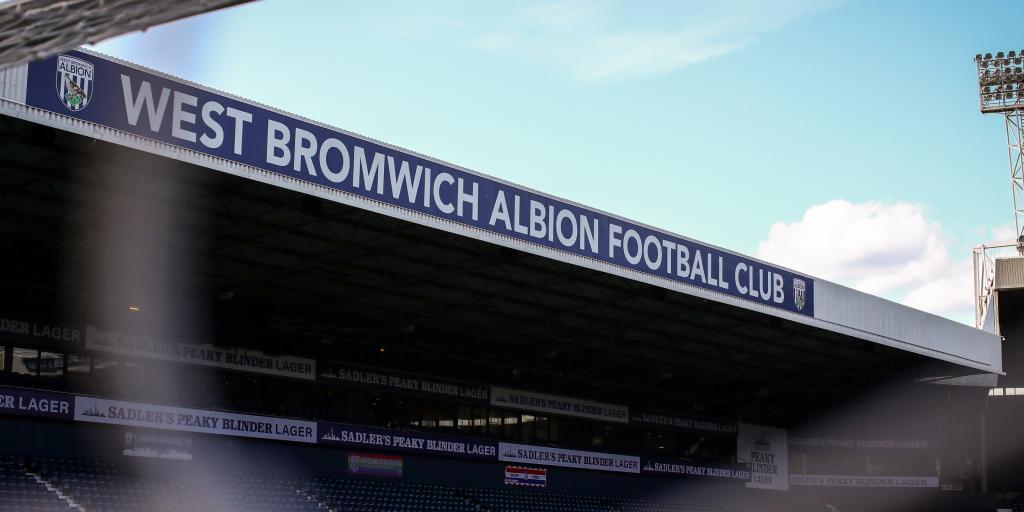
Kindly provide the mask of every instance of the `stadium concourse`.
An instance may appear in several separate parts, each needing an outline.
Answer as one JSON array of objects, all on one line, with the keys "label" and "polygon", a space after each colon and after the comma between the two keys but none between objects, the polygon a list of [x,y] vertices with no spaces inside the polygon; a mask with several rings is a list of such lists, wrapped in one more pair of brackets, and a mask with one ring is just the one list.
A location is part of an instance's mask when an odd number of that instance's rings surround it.
[{"label": "stadium concourse", "polygon": [[773,265],[87,51],[72,51],[6,70],[0,76],[0,281],[5,289],[0,307],[0,421],[4,510],[472,510],[476,511],[993,510],[984,483],[982,403],[1002,368],[999,337]]}]

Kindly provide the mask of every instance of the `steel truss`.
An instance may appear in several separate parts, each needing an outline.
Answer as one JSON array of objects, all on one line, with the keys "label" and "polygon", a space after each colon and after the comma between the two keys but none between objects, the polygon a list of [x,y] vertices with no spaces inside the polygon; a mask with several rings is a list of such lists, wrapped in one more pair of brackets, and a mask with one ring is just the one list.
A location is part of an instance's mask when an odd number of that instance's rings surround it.
[{"label": "steel truss", "polygon": [[1006,135],[1007,141],[1009,167],[1014,209],[1016,247],[1019,254],[1024,255],[1024,109],[1017,109],[1004,113]]}]

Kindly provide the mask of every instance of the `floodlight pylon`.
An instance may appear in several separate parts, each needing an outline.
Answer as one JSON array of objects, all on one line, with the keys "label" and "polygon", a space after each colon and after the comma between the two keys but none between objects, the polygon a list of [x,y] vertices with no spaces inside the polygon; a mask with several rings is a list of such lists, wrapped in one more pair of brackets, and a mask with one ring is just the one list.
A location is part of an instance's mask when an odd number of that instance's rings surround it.
[{"label": "floodlight pylon", "polygon": [[994,58],[990,52],[982,56],[978,54],[975,58],[978,74],[979,107],[982,114],[995,113],[1002,114],[1004,119],[1014,214],[1016,247],[1019,254],[1024,256],[1024,63],[1013,51],[1007,55],[999,51]]}]

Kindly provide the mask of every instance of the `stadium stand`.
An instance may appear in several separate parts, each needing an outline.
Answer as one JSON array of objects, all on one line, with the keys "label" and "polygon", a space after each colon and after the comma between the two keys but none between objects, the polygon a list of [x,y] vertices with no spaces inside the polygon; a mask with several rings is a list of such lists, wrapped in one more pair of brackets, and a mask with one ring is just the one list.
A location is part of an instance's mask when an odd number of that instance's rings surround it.
[{"label": "stadium stand", "polygon": [[617,498],[551,494],[512,490],[492,490],[466,489],[465,493],[472,500],[482,505],[482,510],[497,512],[559,512],[563,511],[570,512],[730,512],[732,509],[690,501],[642,498]]},{"label": "stadium stand", "polygon": [[467,489],[466,493],[473,500],[481,504],[485,509],[499,512],[516,510],[533,511],[561,511],[592,512],[612,510],[605,499],[594,497],[581,496],[553,495],[524,491],[502,490],[475,490]]},{"label": "stadium stand", "polygon": [[49,458],[29,458],[11,471],[20,470],[27,474],[37,472],[41,480],[53,486],[52,496],[59,492],[84,510],[102,512],[133,512],[175,510],[232,511],[266,511],[301,512],[319,510],[318,506],[299,493],[292,480],[280,475],[265,475],[241,473],[201,476],[192,471],[144,471],[104,462]]},{"label": "stadium stand", "polygon": [[10,456],[5,456],[0,462],[0,510],[15,512],[54,512],[72,510],[69,504],[63,500],[54,492],[48,489],[40,478],[26,470],[23,464],[23,459]]},{"label": "stadium stand", "polygon": [[303,482],[303,489],[306,495],[316,499],[318,503],[332,510],[374,512],[380,510],[439,511],[475,511],[481,509],[463,496],[456,487],[390,482],[362,481],[318,477],[309,479]]},{"label": "stadium stand", "polygon": [[3,490],[0,496],[0,510],[32,512],[79,511],[92,512],[152,512],[201,509],[206,512],[311,512],[318,511],[349,512],[386,512],[395,510],[433,512],[731,512],[728,508],[681,500],[570,495],[537,491],[483,489],[393,481],[239,472],[208,475],[189,467],[133,467],[107,462],[60,458],[4,455],[2,459]]},{"label": "stadium stand", "polygon": [[[697,512],[839,510],[958,512],[995,509],[979,501],[978,442],[986,388],[940,384],[1001,371],[1000,338],[810,277],[605,214],[274,111],[88,52],[76,52],[3,72],[0,98],[0,283],[6,292],[0,302],[0,455],[4,463],[2,511],[260,511]],[[207,151],[130,119],[120,106],[143,83],[161,87],[165,98],[202,97],[205,105],[235,105],[255,115],[251,130],[265,130],[280,118],[290,133],[319,130],[378,162],[431,166],[434,186],[419,188],[432,204],[454,204],[477,188],[519,210],[504,229],[486,221],[487,204],[478,226],[456,212],[410,210],[399,196],[367,186],[308,181],[291,167],[269,166],[263,151]],[[700,283],[655,274],[609,252],[554,246],[517,228],[522,198],[579,219],[596,219],[594,233],[635,232],[634,246],[689,248],[694,267],[705,261]],[[53,88],[54,72],[70,57],[89,66],[92,106],[74,111]],[[519,487],[536,483],[508,478],[508,464],[542,466],[545,487]],[[168,439],[138,442],[138,435],[164,431]],[[779,293],[753,294],[755,279]],[[365,465],[352,457],[366,454],[380,462]],[[247,142],[276,133],[247,132]]]}]

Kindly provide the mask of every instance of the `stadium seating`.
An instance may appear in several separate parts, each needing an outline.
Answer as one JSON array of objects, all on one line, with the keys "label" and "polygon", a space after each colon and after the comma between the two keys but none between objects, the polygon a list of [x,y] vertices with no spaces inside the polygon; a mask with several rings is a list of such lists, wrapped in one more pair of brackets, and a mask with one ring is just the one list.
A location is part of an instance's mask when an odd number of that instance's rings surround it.
[{"label": "stadium seating", "polygon": [[303,488],[307,495],[315,497],[330,510],[366,512],[406,511],[470,511],[493,512],[727,512],[727,509],[711,505],[667,500],[627,498],[610,498],[549,493],[539,491],[479,489],[380,481],[366,481],[330,478],[314,478],[306,481]]},{"label": "stadium seating", "polygon": [[328,478],[311,478],[304,482],[303,489],[307,495],[315,498],[322,505],[332,510],[359,512],[372,512],[398,510],[407,511],[477,511],[482,510],[463,497],[457,488],[451,487],[410,483],[367,481]]},{"label": "stadium seating", "polygon": [[502,489],[479,489],[398,481],[273,474],[201,472],[188,465],[169,465],[165,468],[132,467],[104,462],[69,459],[4,456],[0,458],[0,510],[19,512],[155,512],[189,510],[209,512],[390,512],[402,511],[419,512],[729,512],[726,508],[705,504],[646,498],[615,498],[558,494],[534,490]]},{"label": "stadium seating", "polygon": [[189,471],[142,472],[107,463],[63,459],[42,458],[26,460],[26,468],[33,470],[87,511],[106,512],[148,512],[180,510],[201,510],[207,512],[278,512],[310,512],[321,509],[308,498],[300,494],[292,480],[282,476],[239,473],[199,475]]},{"label": "stadium seating", "polygon": [[721,507],[705,504],[675,500],[663,499],[632,498],[628,499],[610,499],[609,503],[613,506],[613,510],[624,512],[719,512],[725,510]]},{"label": "stadium seating", "polygon": [[0,510],[12,512],[65,512],[71,510],[70,504],[62,499],[54,492],[46,488],[44,484],[34,476],[25,471],[23,465],[24,460],[16,457],[6,456],[0,460]]},{"label": "stadium seating", "polygon": [[560,511],[571,512],[603,512],[615,510],[607,505],[604,499],[593,497],[564,495],[512,490],[491,490],[469,489],[465,492],[473,500],[481,504],[485,510],[496,512],[556,512]]}]

